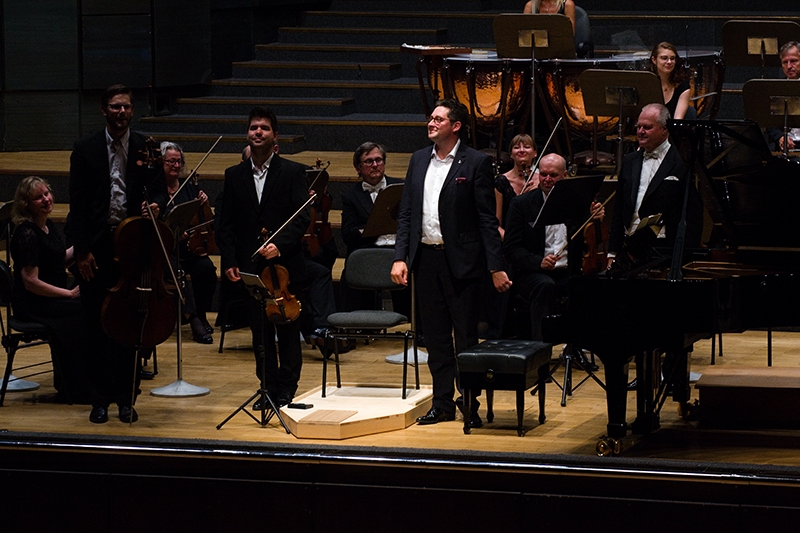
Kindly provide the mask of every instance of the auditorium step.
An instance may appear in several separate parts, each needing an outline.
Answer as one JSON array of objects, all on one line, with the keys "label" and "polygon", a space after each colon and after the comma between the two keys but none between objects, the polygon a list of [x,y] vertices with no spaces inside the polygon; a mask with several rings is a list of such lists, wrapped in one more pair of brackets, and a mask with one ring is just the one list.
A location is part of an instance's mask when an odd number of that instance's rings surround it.
[{"label": "auditorium step", "polygon": [[398,62],[368,63],[364,62],[356,63],[305,61],[259,61],[237,62],[233,63],[233,77],[238,78],[287,79],[296,78],[302,75],[303,79],[340,80],[393,80],[402,76],[402,65]]},{"label": "auditorium step", "polygon": [[406,42],[429,45],[444,44],[447,37],[447,29],[441,28],[420,28],[416,29],[392,28],[316,27],[284,27],[279,29],[281,42],[290,43],[356,44],[373,45],[400,45]]},{"label": "auditorium step", "polygon": [[715,366],[706,368],[696,386],[699,391],[700,422],[703,427],[736,428],[800,428],[800,412],[795,408],[800,402],[800,368],[774,367],[745,367]]},{"label": "auditorium step", "polygon": [[258,105],[270,108],[280,117],[291,115],[311,115],[323,117],[334,117],[347,115],[355,112],[355,102],[353,98],[293,97],[213,97],[181,98],[177,100],[177,114],[215,114],[246,116],[253,107]]}]

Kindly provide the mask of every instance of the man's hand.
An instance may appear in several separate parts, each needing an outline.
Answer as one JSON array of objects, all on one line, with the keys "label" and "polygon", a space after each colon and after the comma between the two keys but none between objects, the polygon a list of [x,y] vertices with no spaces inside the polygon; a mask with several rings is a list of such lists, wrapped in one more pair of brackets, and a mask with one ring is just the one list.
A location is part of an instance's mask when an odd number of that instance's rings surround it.
[{"label": "man's hand", "polygon": [[591,205],[591,215],[593,220],[600,220],[602,221],[605,215],[605,209],[602,204],[594,201]]},{"label": "man's hand", "polygon": [[[160,213],[160,209],[157,203],[149,204],[155,218],[157,219]],[[149,218],[149,214],[146,202],[142,202],[141,210],[143,218]]]},{"label": "man's hand", "polygon": [[237,282],[241,279],[240,274],[239,268],[237,267],[231,267],[227,269],[226,268],[225,274],[228,279],[233,282]]},{"label": "man's hand", "polygon": [[542,259],[541,266],[541,270],[553,270],[557,262],[561,257],[553,254],[549,254]]},{"label": "man's hand", "polygon": [[[779,146],[782,151],[784,148],[784,142],[787,138],[786,136],[781,136],[779,139]],[[792,150],[795,149],[795,145],[794,141],[790,138],[788,138],[788,145],[788,150]]]},{"label": "man's hand", "polygon": [[392,266],[391,273],[391,277],[393,282],[397,284],[407,286],[408,284],[408,271],[406,263],[403,261],[395,261]]},{"label": "man's hand", "polygon": [[81,276],[84,280],[88,281],[94,278],[94,271],[97,270],[97,265],[92,253],[88,251],[87,253],[79,255],[77,261],[78,269]]},{"label": "man's hand", "polygon": [[513,283],[508,277],[506,271],[496,271],[492,273],[492,280],[495,288],[498,292],[502,293],[508,291],[511,287]]},{"label": "man's hand", "polygon": [[267,259],[271,259],[279,256],[280,255],[279,251],[277,247],[274,243],[269,243],[266,247],[260,248],[258,253]]}]

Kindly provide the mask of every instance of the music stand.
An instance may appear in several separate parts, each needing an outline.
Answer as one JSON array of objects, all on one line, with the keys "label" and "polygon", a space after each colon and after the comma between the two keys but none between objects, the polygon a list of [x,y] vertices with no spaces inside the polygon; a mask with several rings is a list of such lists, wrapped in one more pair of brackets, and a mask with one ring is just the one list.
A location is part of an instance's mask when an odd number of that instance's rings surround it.
[{"label": "music stand", "polygon": [[643,106],[652,103],[663,103],[661,84],[657,75],[648,71],[628,71],[593,69],[587,69],[579,77],[586,115],[597,117],[618,116],[618,131],[615,175],[618,176],[622,160],[623,132],[623,122],[625,117],[637,117]]},{"label": "music stand", "polygon": [[[219,429],[239,412],[242,411],[263,427],[267,425],[274,415],[289,435],[290,431],[266,387],[266,361],[263,362],[259,389],[215,428]],[[266,350],[265,338],[266,306],[272,297],[258,275],[240,272],[240,276],[251,296],[258,301],[260,309],[261,331],[261,347]],[[261,419],[256,418],[246,407],[256,398],[260,398],[261,412]]]},{"label": "music stand", "polygon": [[536,59],[550,59],[554,58],[569,59],[576,59],[573,28],[568,16],[557,14],[527,14],[514,13],[498,15],[493,22],[493,30],[498,58],[531,58],[531,137],[535,139],[535,94],[536,78],[535,63]]},{"label": "music stand", "polygon": [[375,200],[371,211],[362,233],[362,237],[368,238],[382,235],[393,234],[397,233],[397,220],[399,205],[404,187],[404,183],[397,183],[388,186],[379,192]]},{"label": "music stand", "polygon": [[[150,390],[150,394],[159,397],[190,397],[206,395],[210,393],[210,388],[196,386],[184,381],[182,377],[182,338],[180,328],[183,312],[183,302],[178,298],[177,307],[177,328],[176,341],[177,363],[177,380],[168,385]],[[165,221],[175,237],[176,247],[180,246],[180,239],[200,207],[201,200],[197,199],[177,205],[168,213]],[[177,284],[182,283],[184,273],[178,267],[178,279],[173,281]],[[176,250],[176,259],[179,267],[180,259],[180,252]]]},{"label": "music stand", "polygon": [[[800,80],[765,80],[755,79],[747,81],[743,87],[744,116],[748,119],[757,122],[762,128],[782,128],[784,140],[788,135],[789,128],[800,127]],[[788,159],[788,143],[784,141],[783,155]]]},{"label": "music stand", "polygon": [[[768,56],[773,56],[778,60],[780,47],[787,42],[794,41],[800,41],[800,25],[791,21],[772,21],[733,20],[725,22],[722,28],[723,49],[725,53],[725,62],[727,66],[760,66],[762,80],[765,76],[765,69]],[[779,65],[779,61],[774,62],[775,66]]]},{"label": "music stand", "polygon": [[604,175],[592,175],[567,178],[562,179],[556,182],[546,199],[536,219],[532,225],[533,229],[545,226],[564,223],[568,220],[578,220],[588,212],[588,208],[594,200],[604,181]]}]

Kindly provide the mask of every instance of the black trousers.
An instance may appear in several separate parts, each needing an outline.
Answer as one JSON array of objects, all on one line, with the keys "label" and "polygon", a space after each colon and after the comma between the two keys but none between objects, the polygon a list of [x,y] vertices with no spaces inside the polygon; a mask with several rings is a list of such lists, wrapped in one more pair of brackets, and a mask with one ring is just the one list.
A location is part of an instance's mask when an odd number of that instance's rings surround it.
[{"label": "black trousers", "polygon": [[529,272],[515,277],[512,288],[515,294],[529,306],[531,327],[531,340],[542,341],[542,330],[541,325],[543,317],[554,313],[556,302],[560,296],[566,296],[568,287],[569,273],[568,269],[563,268],[550,271]]},{"label": "black trousers", "polygon": [[[276,325],[267,320],[259,302],[252,297],[249,302],[250,322],[256,367],[256,374],[261,383],[262,388],[266,388],[274,400],[284,393],[293,397],[297,390],[302,364],[302,358],[299,319],[284,325]],[[276,346],[275,340],[276,333],[278,341]]]},{"label": "black trousers", "polygon": [[436,250],[420,246],[418,261],[415,267],[415,288],[422,322],[425,326],[425,341],[429,356],[428,363],[433,383],[433,406],[440,408],[449,413],[455,413],[454,393],[457,370],[456,354],[478,344],[478,298],[480,290],[480,278],[470,279],[458,279],[452,276],[443,250]]}]

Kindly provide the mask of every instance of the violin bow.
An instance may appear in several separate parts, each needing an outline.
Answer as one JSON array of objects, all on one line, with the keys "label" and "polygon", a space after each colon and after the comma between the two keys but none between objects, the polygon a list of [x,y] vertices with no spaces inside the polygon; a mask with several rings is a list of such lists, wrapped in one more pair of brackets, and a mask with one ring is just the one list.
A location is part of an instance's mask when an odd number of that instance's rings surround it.
[{"label": "violin bow", "polygon": [[251,256],[251,260],[255,260],[261,250],[267,247],[273,239],[275,237],[293,220],[316,199],[317,195],[318,194],[314,193],[308,199],[287,221],[282,224],[280,228],[271,234],[265,241]]},{"label": "violin bow", "polygon": [[200,167],[209,156],[220,141],[221,141],[224,136],[220,135],[212,146],[180,186],[176,192],[172,196],[169,200],[166,206],[169,207],[173,203],[175,198],[178,194],[189,181],[195,176],[197,172]]},{"label": "violin bow", "polygon": [[555,126],[551,132],[549,137],[539,155],[535,164],[531,168],[529,175],[527,176],[524,184],[523,189],[527,186],[530,180],[538,169],[541,159],[546,153],[546,151],[563,118],[560,116]]},{"label": "violin bow", "polygon": [[[568,246],[569,242],[577,237],[592,220],[594,215],[590,215],[590,216],[580,227],[569,239],[565,245],[560,249],[556,255],[560,256]],[[616,191],[613,191],[603,203],[602,201],[601,207],[605,207],[605,206],[615,195]]]}]

